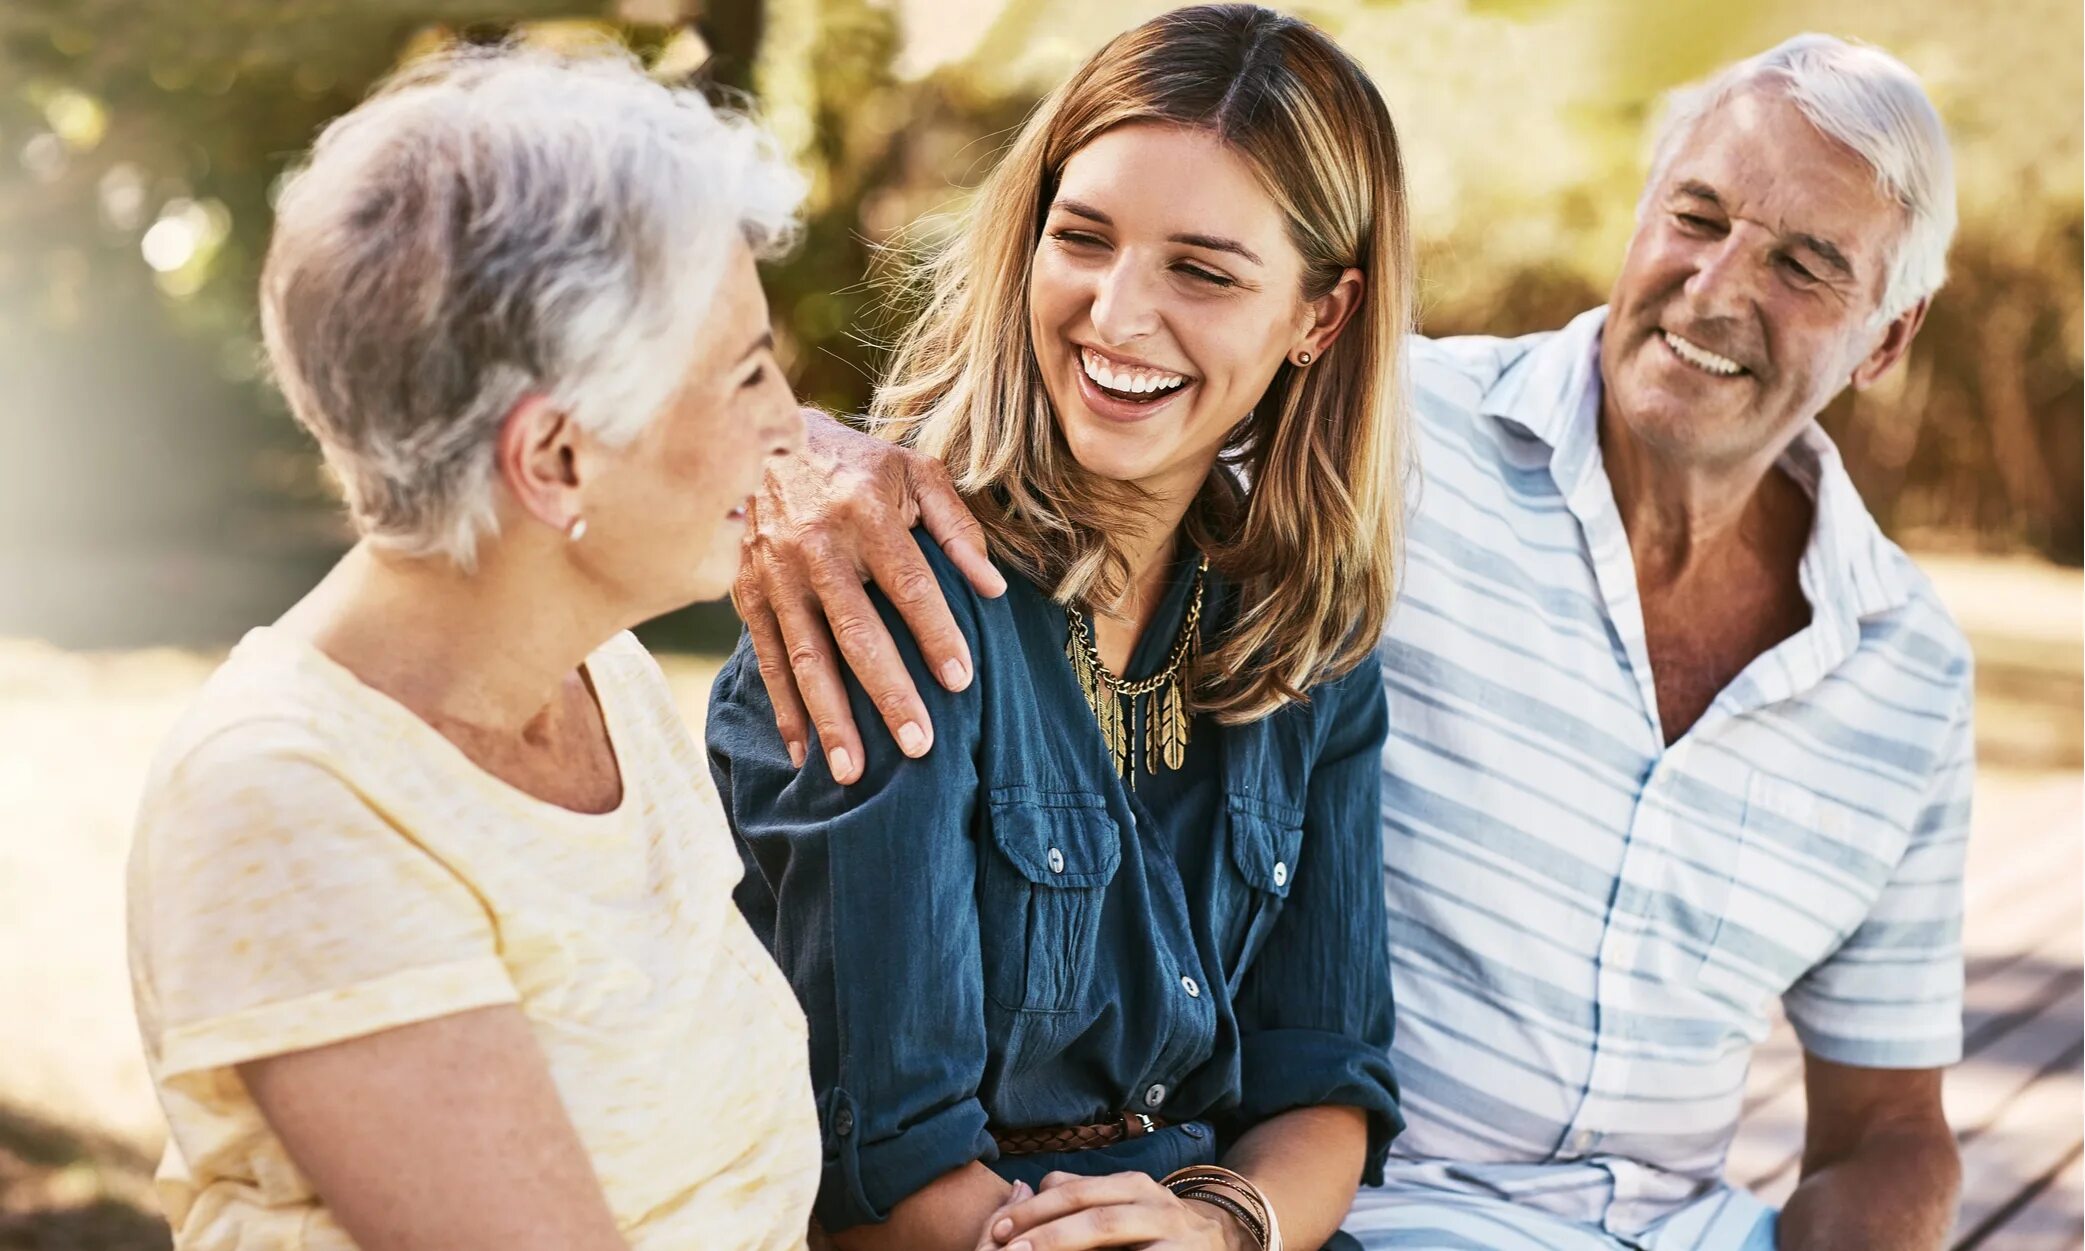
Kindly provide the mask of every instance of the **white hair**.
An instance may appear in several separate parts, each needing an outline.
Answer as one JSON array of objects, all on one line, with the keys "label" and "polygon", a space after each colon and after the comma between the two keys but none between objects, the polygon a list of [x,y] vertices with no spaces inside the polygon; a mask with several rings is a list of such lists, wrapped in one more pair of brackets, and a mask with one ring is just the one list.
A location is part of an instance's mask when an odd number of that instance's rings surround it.
[{"label": "white hair", "polygon": [[497,532],[494,453],[501,421],[526,396],[541,395],[612,446],[636,437],[684,383],[699,331],[738,239],[769,256],[792,239],[804,183],[752,122],[648,78],[630,52],[608,43],[573,53],[517,46],[453,49],[411,63],[321,134],[305,166],[284,188],[261,285],[262,324],[272,369],[296,416],[317,438],[365,537],[393,549],[473,567],[480,542]]},{"label": "white hair", "polygon": [[1802,34],[1756,56],[1728,66],[1703,83],[1673,92],[1654,147],[1645,197],[1660,184],[1673,159],[1704,117],[1739,92],[1766,84],[1779,89],[1821,133],[1851,150],[1873,170],[1878,187],[1905,210],[1905,221],[1893,247],[1876,321],[1888,322],[1938,290],[1946,278],[1946,256],[1958,221],[1953,162],[1944,126],[1916,76],[1903,63],[1879,48],[1822,34]]}]

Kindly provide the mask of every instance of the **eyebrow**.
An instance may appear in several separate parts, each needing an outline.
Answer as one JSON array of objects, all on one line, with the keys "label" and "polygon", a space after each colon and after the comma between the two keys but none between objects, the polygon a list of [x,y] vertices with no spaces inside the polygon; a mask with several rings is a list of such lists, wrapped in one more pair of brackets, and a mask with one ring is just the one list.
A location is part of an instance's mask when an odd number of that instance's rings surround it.
[{"label": "eyebrow", "polygon": [[737,362],[741,364],[763,350],[772,350],[775,345],[774,334],[770,330],[765,332],[745,350]]},{"label": "eyebrow", "polygon": [[[1210,250],[1234,254],[1256,265],[1264,265],[1262,258],[1239,241],[1224,237],[1197,233],[1176,233],[1168,237],[1167,241]],[[1052,207],[1111,228],[1114,224],[1109,216],[1097,209],[1077,201],[1059,199]]]},{"label": "eyebrow", "polygon": [[[1854,268],[1841,249],[1828,240],[1806,232],[1795,232],[1783,237],[1790,243],[1813,253],[1842,276],[1848,278],[1855,277]],[[1721,209],[1723,205],[1720,197],[1714,189],[1706,184],[1691,180],[1679,184],[1674,190],[1681,196],[1702,201]]]}]

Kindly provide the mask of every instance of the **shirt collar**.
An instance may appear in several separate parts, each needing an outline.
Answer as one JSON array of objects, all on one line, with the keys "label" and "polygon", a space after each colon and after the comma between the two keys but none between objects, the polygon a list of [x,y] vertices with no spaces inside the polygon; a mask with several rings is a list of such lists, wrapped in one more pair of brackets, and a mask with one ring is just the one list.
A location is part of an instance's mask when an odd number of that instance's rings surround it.
[{"label": "shirt collar", "polygon": [[[1790,445],[1779,463],[1814,499],[1817,516],[1802,560],[1804,580],[1815,607],[1841,608],[1854,621],[1900,607],[1915,594],[1910,578],[1857,493],[1831,437],[1813,420]],[[1553,476],[1568,499],[1578,495],[1590,473],[1604,474],[1597,436],[1601,393],[1599,351],[1608,310],[1602,305],[1579,315],[1560,330],[1544,335],[1502,372],[1481,401],[1484,414],[1511,422],[1551,448]]]}]

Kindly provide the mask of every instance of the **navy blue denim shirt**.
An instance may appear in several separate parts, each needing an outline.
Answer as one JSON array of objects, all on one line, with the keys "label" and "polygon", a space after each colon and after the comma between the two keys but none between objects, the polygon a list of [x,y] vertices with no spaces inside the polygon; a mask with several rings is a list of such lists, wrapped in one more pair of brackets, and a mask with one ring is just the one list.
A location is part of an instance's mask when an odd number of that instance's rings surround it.
[{"label": "navy blue denim shirt", "polygon": [[[1001,600],[979,598],[930,540],[921,544],[971,648],[978,680],[958,694],[934,682],[895,610],[876,597],[932,718],[937,741],[923,760],[903,757],[852,675],[849,688],[868,759],[856,785],[835,784],[815,743],[801,771],[789,762],[749,645],[743,640],[715,682],[706,729],[712,767],[748,868],[737,901],[788,977],[806,1011],[825,1156],[816,1216],[829,1232],[886,1218],[898,1202],[971,1160],[1033,1185],[1046,1171],[1164,1173],[1213,1161],[1238,1133],[1284,1110],[1333,1103],[1368,1112],[1367,1181],[1378,1181],[1389,1142],[1402,1125],[1389,1058],[1393,1012],[1380,867],[1380,756],[1388,721],[1375,658],[1296,705],[1244,727],[1196,718],[1186,767],[1131,788],[1116,773],[1065,656],[1066,613],[1018,576]],[[989,1130],[1111,1121],[1127,1110],[1164,1117],[1171,1127],[1097,1151],[1000,1158]],[[1157,668],[1179,633],[1191,581],[1184,564],[1126,669],[1132,678]],[[1212,571],[1204,610],[1206,639],[1231,616],[1232,595]]]}]

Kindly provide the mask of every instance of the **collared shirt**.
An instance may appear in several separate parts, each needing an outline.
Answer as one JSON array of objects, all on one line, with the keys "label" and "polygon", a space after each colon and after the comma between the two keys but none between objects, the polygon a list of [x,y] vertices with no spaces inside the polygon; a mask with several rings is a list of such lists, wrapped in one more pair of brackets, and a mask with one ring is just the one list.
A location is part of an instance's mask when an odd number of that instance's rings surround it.
[{"label": "collared shirt", "polygon": [[[862,779],[837,785],[814,746],[803,770],[791,767],[748,644],[728,661],[713,692],[707,729],[713,768],[748,865],[739,903],[792,982],[810,1021],[810,1060],[824,1133],[825,1172],[816,1212],[828,1231],[885,1219],[896,1204],[947,1172],[976,1160],[1033,1185],[1046,1171],[1164,1173],[1215,1159],[1232,1136],[1284,1110],[1334,1103],[1369,1112],[1368,1174],[1373,1178],[1400,1122],[1388,1055],[1393,1014],[1380,890],[1379,759],[1386,723],[1384,692],[1374,658],[1299,703],[1242,727],[1196,717],[1183,770],[1128,787],[1118,775],[1068,659],[1066,612],[1018,576],[1002,599],[979,598],[931,541],[922,546],[976,660],[977,681],[958,694],[935,683],[894,610],[877,598],[936,727],[934,751],[908,760],[885,735],[868,734]],[[1130,1111],[1168,1119],[1173,1126],[1095,1151],[1000,1158],[989,1131],[1099,1123]],[[1160,670],[1183,624],[1193,579],[1183,565],[1126,667],[1133,680]],[[1233,596],[1211,570],[1202,621],[1213,633],[1231,618]],[[875,725],[876,709],[849,677],[857,723]]]},{"label": "collared shirt", "polygon": [[1384,874],[1399,1014],[1394,1060],[1411,1125],[1394,1147],[1387,1191],[1364,1193],[1348,1229],[1391,1228],[1393,1205],[1427,1197],[1541,1214],[1623,1245],[1734,1247],[1757,1220],[1759,1204],[1720,1182],[1752,1054],[1778,997],[1807,1051],[1846,1065],[1917,1068],[1950,1064],[1960,1053],[1962,876],[1972,768],[1970,651],[1921,574],[1877,529],[1822,430],[1806,428],[1779,465],[1815,499],[1815,525],[1799,567],[1812,623],[1746,666],[1679,741],[1664,745],[1633,561],[1598,445],[1600,309],[1549,335],[1417,343],[1415,397],[1423,495],[1412,517],[1401,598],[1380,649],[1392,720],[1383,766]]}]

